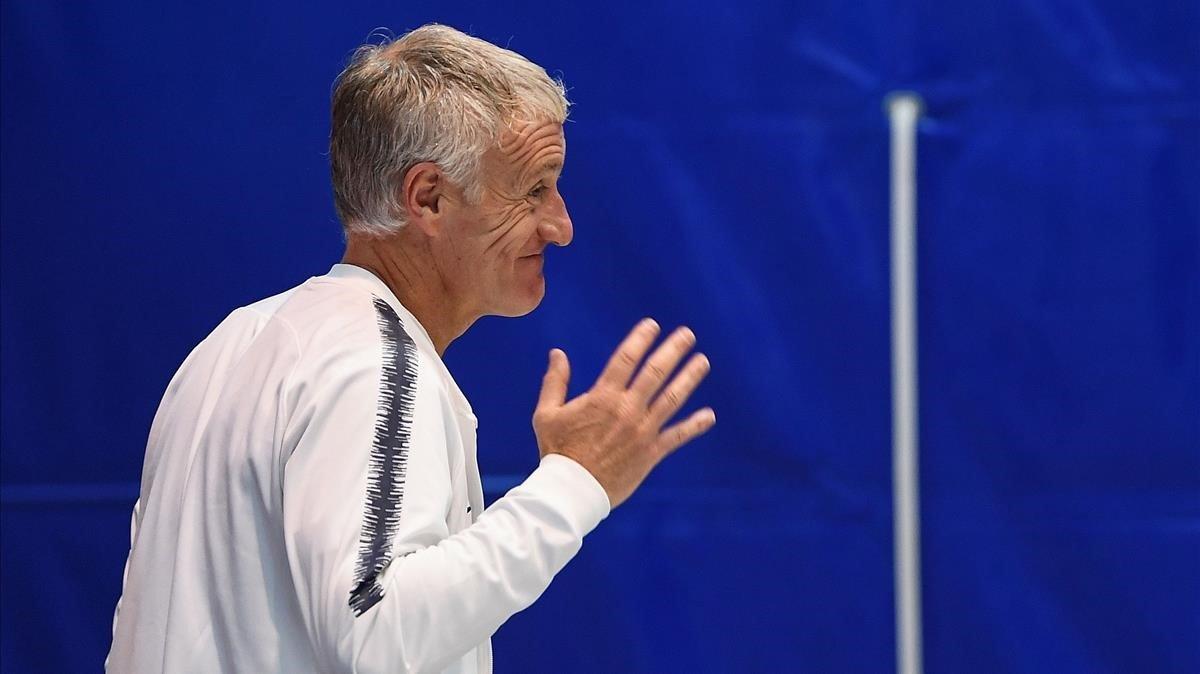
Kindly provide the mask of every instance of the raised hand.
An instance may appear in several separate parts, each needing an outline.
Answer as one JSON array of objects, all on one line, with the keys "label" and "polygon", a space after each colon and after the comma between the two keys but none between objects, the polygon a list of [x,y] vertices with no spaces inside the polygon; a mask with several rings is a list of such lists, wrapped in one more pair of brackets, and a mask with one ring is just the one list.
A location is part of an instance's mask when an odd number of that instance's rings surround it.
[{"label": "raised hand", "polygon": [[697,342],[689,328],[679,328],[664,341],[637,371],[638,366],[660,332],[658,324],[651,319],[644,319],[624,339],[591,389],[573,400],[565,401],[571,369],[565,352],[553,348],[533,421],[541,456],[554,452],[570,457],[589,471],[603,487],[614,509],[626,500],[660,461],[676,449],[710,429],[715,423],[715,412],[708,406],[663,430],[709,372],[711,366],[705,354],[696,353],[669,383],[667,379]]}]

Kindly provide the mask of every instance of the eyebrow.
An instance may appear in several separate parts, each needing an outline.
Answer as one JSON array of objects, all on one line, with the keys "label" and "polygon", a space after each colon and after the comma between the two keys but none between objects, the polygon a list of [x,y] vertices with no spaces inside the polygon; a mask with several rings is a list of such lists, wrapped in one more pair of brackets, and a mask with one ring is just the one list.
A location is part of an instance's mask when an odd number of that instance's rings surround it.
[{"label": "eyebrow", "polygon": [[538,167],[536,175],[541,175],[548,172],[556,172],[561,173],[563,166],[563,162],[557,159],[553,159],[543,163],[543,164]]},{"label": "eyebrow", "polygon": [[563,162],[559,159],[549,159],[539,165],[524,178],[519,179],[530,182],[543,180],[545,174],[553,172],[557,174],[556,180],[562,176]]}]

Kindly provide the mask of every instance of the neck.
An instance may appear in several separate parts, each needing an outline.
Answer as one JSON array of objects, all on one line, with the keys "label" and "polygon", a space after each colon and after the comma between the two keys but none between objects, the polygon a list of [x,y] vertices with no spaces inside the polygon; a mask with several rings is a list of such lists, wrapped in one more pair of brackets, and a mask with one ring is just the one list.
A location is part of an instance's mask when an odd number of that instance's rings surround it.
[{"label": "neck", "polygon": [[402,231],[399,235],[382,239],[363,238],[351,236],[341,262],[360,267],[372,272],[385,283],[401,303],[426,330],[439,356],[443,356],[450,343],[463,334],[478,318],[462,300],[456,297],[446,283],[428,246],[420,241],[409,241]]}]

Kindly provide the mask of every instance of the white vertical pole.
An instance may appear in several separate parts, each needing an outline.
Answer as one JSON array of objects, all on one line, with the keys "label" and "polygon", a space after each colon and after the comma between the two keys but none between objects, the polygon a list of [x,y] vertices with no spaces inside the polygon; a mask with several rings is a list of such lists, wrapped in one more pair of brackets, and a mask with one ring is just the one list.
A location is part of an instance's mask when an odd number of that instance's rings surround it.
[{"label": "white vertical pole", "polygon": [[893,486],[897,669],[900,674],[919,674],[923,671],[921,617],[918,443],[918,381],[917,377],[916,262],[916,126],[923,107],[920,97],[911,92],[895,92],[887,97],[885,104],[891,127],[891,294],[893,430]]}]

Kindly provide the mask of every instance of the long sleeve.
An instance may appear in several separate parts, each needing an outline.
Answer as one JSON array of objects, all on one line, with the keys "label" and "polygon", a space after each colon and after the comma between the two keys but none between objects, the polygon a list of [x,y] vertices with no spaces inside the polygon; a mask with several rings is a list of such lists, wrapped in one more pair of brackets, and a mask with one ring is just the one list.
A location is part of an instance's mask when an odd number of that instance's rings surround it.
[{"label": "long sleeve", "polygon": [[328,671],[439,671],[487,639],[510,615],[530,605],[581,546],[582,538],[608,514],[610,504],[602,488],[584,468],[567,457],[548,455],[525,481],[498,500],[471,525],[451,535],[452,462],[447,446],[454,428],[452,413],[425,357],[399,334],[389,336],[384,324],[384,358],[369,362],[327,362],[300,390],[292,417],[286,422],[285,443],[292,448],[283,470],[283,525],[285,544],[301,613],[320,669]]}]

